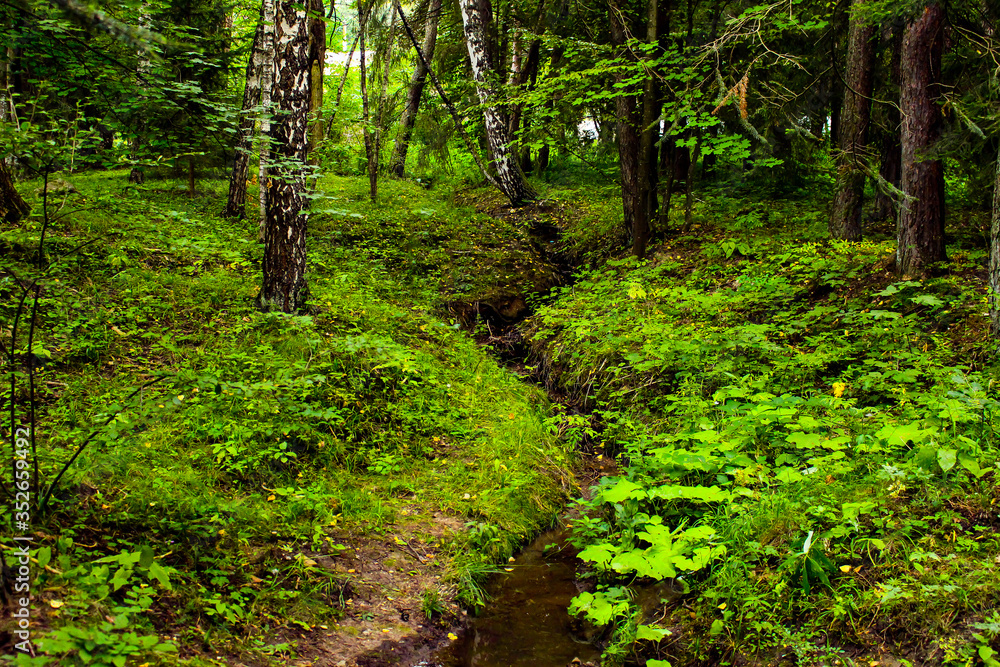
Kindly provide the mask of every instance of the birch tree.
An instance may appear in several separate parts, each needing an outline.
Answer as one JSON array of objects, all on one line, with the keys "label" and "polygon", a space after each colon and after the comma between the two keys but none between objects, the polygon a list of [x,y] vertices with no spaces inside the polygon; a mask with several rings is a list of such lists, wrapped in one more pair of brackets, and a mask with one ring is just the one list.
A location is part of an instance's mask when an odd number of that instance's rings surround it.
[{"label": "birch tree", "polygon": [[521,206],[537,197],[526,181],[517,161],[511,154],[508,128],[501,111],[496,84],[501,78],[492,57],[489,40],[492,12],[491,0],[460,0],[466,44],[480,101],[483,107],[485,130],[497,174],[497,181],[500,189],[514,206]]},{"label": "birch tree", "polygon": [[268,162],[270,158],[270,138],[271,97],[273,86],[275,62],[275,0],[263,0],[262,9],[262,20],[264,28],[262,43],[262,65],[261,80],[259,168],[258,172],[260,223],[259,231],[261,240],[265,239],[265,227],[267,216],[267,208],[269,181],[269,173]]},{"label": "birch tree", "polygon": [[273,95],[276,116],[269,127],[274,156],[267,196],[264,242],[263,283],[257,302],[261,310],[278,310],[288,313],[295,312],[303,306],[306,298],[306,170],[311,89],[309,20],[306,8],[292,0],[280,0],[276,3],[274,60],[275,76]]}]

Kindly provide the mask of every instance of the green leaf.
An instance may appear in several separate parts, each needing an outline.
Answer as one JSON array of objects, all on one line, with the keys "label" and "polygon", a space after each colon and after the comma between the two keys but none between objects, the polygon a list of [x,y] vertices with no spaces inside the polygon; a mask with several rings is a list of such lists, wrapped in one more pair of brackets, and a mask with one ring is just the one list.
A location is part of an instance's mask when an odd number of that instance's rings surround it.
[{"label": "green leaf", "polygon": [[141,568],[149,568],[154,561],[154,554],[153,550],[150,546],[146,545],[141,548],[140,557],[138,563]]},{"label": "green leaf", "polygon": [[654,659],[646,660],[646,667],[672,667],[672,665],[669,661],[663,660]]},{"label": "green leaf", "polygon": [[618,503],[631,498],[638,498],[644,496],[645,494],[639,485],[624,479],[619,478],[614,484],[601,490],[600,496],[605,502]]},{"label": "green leaf", "polygon": [[51,547],[43,547],[38,550],[36,557],[39,565],[42,569],[51,561]]},{"label": "green leaf", "polygon": [[153,562],[149,568],[149,575],[157,580],[164,589],[172,590],[169,580],[169,574],[159,563]]},{"label": "green leaf", "polygon": [[950,470],[955,466],[957,457],[957,451],[952,449],[940,448],[937,451],[937,460],[943,472],[946,472]]},{"label": "green leaf", "polygon": [[646,625],[641,625],[637,628],[636,637],[637,640],[643,640],[658,641],[667,636],[673,634],[670,630],[663,628],[656,628]]},{"label": "green leaf", "polygon": [[722,633],[724,629],[724,623],[721,619],[717,619],[713,621],[710,630],[710,635],[716,636]]}]

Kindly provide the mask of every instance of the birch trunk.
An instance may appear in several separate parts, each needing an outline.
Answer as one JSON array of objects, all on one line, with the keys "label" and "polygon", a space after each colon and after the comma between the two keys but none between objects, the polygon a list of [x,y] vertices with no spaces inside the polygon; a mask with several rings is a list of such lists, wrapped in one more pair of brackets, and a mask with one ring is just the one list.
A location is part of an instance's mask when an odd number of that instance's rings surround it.
[{"label": "birch trunk", "polygon": [[263,285],[256,302],[262,310],[280,310],[287,313],[297,312],[304,304],[306,296],[306,166],[308,154],[308,130],[311,93],[309,20],[305,8],[292,0],[279,0],[275,13],[275,78],[273,91],[276,113],[275,121],[270,125],[272,145],[279,160],[272,170],[274,177],[268,188],[263,263]]},{"label": "birch trunk", "polygon": [[922,14],[907,25],[902,44],[902,75],[900,104],[903,120],[901,139],[902,147],[902,169],[901,188],[907,197],[902,206],[897,227],[898,242],[897,255],[897,270],[903,275],[925,274],[930,264],[946,260],[944,237],[944,185],[943,162],[928,154],[934,150],[941,136],[940,80],[945,14],[943,7],[935,0],[924,8]]},{"label": "birch trunk", "polygon": [[406,103],[399,122],[400,126],[389,167],[390,172],[401,178],[404,174],[407,154],[428,72],[424,58],[428,63],[432,61],[436,42],[437,30],[440,14],[441,0],[430,0],[425,21],[425,28],[422,46],[423,57],[418,56],[414,71],[411,79]]},{"label": "birch trunk", "polygon": [[254,39],[251,55],[246,68],[246,83],[244,93],[232,174],[230,181],[227,203],[223,213],[223,217],[244,218],[251,148],[255,121],[254,111],[260,99],[261,87],[261,75],[263,63],[263,48],[264,27],[262,10]]},{"label": "birch trunk", "polygon": [[263,24],[261,87],[259,168],[258,166],[260,239],[265,241],[265,227],[267,216],[268,191],[270,187],[268,162],[270,158],[271,114],[271,100],[274,84],[276,60],[275,37],[275,0],[263,0],[262,6]]},{"label": "birch trunk", "polygon": [[867,159],[871,101],[873,90],[875,55],[873,40],[876,28],[865,24],[856,13],[865,0],[852,0],[851,6],[852,12],[849,25],[847,62],[847,85],[841,114],[837,179],[836,189],[829,221],[829,231],[832,238],[851,241],[861,240],[862,235],[862,215],[863,193],[866,178],[862,163]]},{"label": "birch trunk", "polygon": [[484,108],[484,121],[487,138],[496,170],[499,187],[513,206],[520,206],[534,199],[536,195],[527,184],[518,164],[510,152],[510,138],[493,82],[499,79],[498,72],[492,60],[487,38],[492,15],[491,0],[460,0],[466,43],[479,98]]},{"label": "birch trunk", "polygon": [[[367,171],[370,189],[370,198],[373,203],[377,201],[377,172],[375,162],[374,147],[370,129],[370,121],[369,104],[367,87],[366,48],[366,37],[365,33],[367,28],[366,11],[361,11],[363,19],[360,26],[360,58],[359,62],[362,105],[363,138],[366,156]],[[370,4],[375,0],[369,0]]]}]

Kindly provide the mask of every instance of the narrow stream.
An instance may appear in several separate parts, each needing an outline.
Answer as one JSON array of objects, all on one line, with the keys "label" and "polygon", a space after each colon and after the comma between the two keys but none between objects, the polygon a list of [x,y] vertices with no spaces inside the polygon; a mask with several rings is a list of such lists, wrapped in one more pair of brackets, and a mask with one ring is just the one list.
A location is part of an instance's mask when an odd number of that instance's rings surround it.
[{"label": "narrow stream", "polygon": [[508,566],[512,571],[496,577],[490,586],[493,598],[480,615],[470,621],[467,631],[456,641],[435,655],[432,662],[440,667],[565,667],[575,660],[599,664],[600,652],[593,644],[575,641],[567,609],[571,599],[578,591],[575,584],[575,555],[565,541],[565,530],[558,529],[545,532],[537,538]]}]

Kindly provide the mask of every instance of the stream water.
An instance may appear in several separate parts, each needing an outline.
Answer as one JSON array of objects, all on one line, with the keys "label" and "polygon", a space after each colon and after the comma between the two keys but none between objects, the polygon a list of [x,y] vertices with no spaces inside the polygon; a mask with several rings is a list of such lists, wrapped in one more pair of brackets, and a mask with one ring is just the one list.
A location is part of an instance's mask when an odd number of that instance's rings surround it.
[{"label": "stream water", "polygon": [[435,655],[431,664],[443,667],[565,667],[575,660],[599,663],[600,653],[593,645],[575,640],[567,611],[570,600],[576,594],[574,554],[566,543],[564,530],[552,530],[541,535],[524,550],[508,567],[511,571],[495,578],[491,585],[493,598],[481,614],[470,621],[467,631],[455,642]]}]

